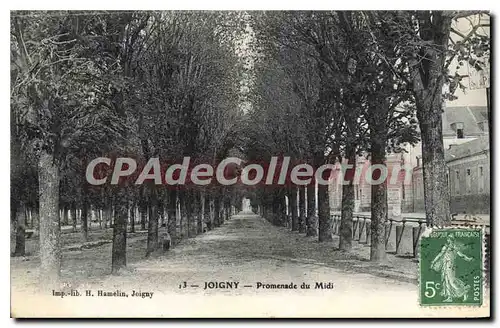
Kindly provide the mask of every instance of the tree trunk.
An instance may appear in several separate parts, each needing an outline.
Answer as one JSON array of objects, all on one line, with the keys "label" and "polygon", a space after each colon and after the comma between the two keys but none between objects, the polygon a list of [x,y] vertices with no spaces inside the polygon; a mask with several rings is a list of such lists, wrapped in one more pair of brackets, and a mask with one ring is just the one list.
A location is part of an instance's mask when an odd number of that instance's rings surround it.
[{"label": "tree trunk", "polygon": [[318,242],[333,241],[333,235],[332,226],[333,222],[330,213],[328,191],[328,185],[318,184],[318,221],[319,225],[318,230]]},{"label": "tree trunk", "polygon": [[62,225],[66,226],[67,225],[69,224],[68,211],[68,210],[67,206],[64,206],[62,211],[63,211],[62,221]]},{"label": "tree trunk", "polygon": [[177,190],[175,189],[171,189],[167,191],[168,195],[168,200],[167,204],[168,218],[167,230],[170,236],[171,240],[171,246],[172,248],[175,244],[177,240],[177,217],[176,212],[177,212],[176,208],[177,200]]},{"label": "tree trunk", "polygon": [[149,220],[148,225],[147,245],[146,258],[158,248],[158,205],[157,192],[152,188],[150,192]]},{"label": "tree trunk", "polygon": [[277,195],[277,191],[273,192],[273,198],[272,202],[270,206],[270,210],[269,210],[271,218],[272,224],[276,225],[274,226],[279,226],[280,224],[279,216],[278,214],[280,211],[279,197]]},{"label": "tree trunk", "polygon": [[215,226],[215,197],[209,197],[209,203],[208,201],[209,209],[209,221],[210,223],[209,230],[212,230]]},{"label": "tree trunk", "polygon": [[285,192],[282,190],[278,190],[273,193],[272,215],[273,213],[273,224],[277,226],[285,226],[287,217],[286,216],[286,211]]},{"label": "tree trunk", "polygon": [[317,219],[315,211],[315,205],[316,201],[315,196],[315,186],[314,182],[310,182],[312,183],[307,186],[307,206],[306,229],[306,236],[317,236]]},{"label": "tree trunk", "polygon": [[272,207],[271,210],[272,224],[276,226],[280,226],[280,219],[279,214],[281,210],[280,207],[280,200],[278,194],[277,196],[277,192],[274,192],[273,195],[273,200],[271,206]]},{"label": "tree trunk", "polygon": [[341,177],[346,181],[342,188],[342,202],[340,231],[339,236],[340,234],[339,249],[346,251],[350,251],[352,247],[353,229],[353,224],[354,200],[355,195],[354,188],[354,175],[356,167],[356,159],[355,146],[351,145],[347,145],[346,152],[348,163],[354,166],[350,169],[346,170],[345,177]]},{"label": "tree trunk", "polygon": [[161,227],[165,226],[165,211],[163,199],[159,196],[158,197],[158,211],[159,223],[159,227]]},{"label": "tree trunk", "polygon": [[299,233],[305,233],[306,231],[306,205],[305,188],[304,186],[300,186],[298,187],[299,191]]},{"label": "tree trunk", "polygon": [[89,208],[88,201],[88,196],[86,192],[87,191],[84,191],[82,208],[81,217],[81,227],[82,237],[84,242],[88,241],[88,206]]},{"label": "tree trunk", "polygon": [[[329,200],[328,191],[328,185],[317,184],[318,192],[318,242],[333,241],[332,224],[333,224],[332,219],[330,215]],[[325,163],[324,155],[321,153],[314,155],[314,166],[316,169]],[[323,175],[322,179],[328,180],[328,177],[324,176]]]},{"label": "tree trunk", "polygon": [[135,213],[136,215],[135,206],[135,202],[133,201],[131,201],[130,208],[130,227],[129,232],[131,233],[135,233],[135,224],[136,218]]},{"label": "tree trunk", "polygon": [[442,119],[441,115],[442,111],[441,105],[432,105],[427,108],[421,108],[420,111],[426,111],[426,115],[422,114],[418,115],[420,124],[422,143],[423,179],[424,185],[424,200],[427,223],[430,225],[437,225],[442,226],[449,225],[451,221],[450,206],[450,198],[447,177],[447,169],[444,154],[444,150],[442,134]]},{"label": "tree trunk", "polygon": [[193,200],[193,195],[191,190],[186,190],[184,194],[184,204],[186,216],[187,230],[187,238],[189,238],[193,237],[194,217],[193,204],[194,198]]},{"label": "tree trunk", "polygon": [[16,237],[15,242],[16,240],[15,248],[13,256],[25,256],[25,237],[26,221],[25,208],[21,201],[19,208],[13,210],[15,218],[14,218],[16,225]]},{"label": "tree trunk", "polygon": [[108,221],[111,228],[112,214],[112,202],[110,199],[107,203],[106,201],[104,212],[104,228],[107,228],[108,226]]},{"label": "tree trunk", "polygon": [[179,189],[177,192],[178,196],[177,197],[176,214],[176,218],[178,235],[178,239],[180,240],[184,237],[183,220],[181,205],[181,198],[180,194],[181,192]]},{"label": "tree trunk", "polygon": [[61,251],[59,221],[59,169],[54,162],[52,155],[43,150],[40,154],[38,169],[39,169],[39,200],[40,230],[40,275],[42,283],[47,287],[58,285],[61,265]]},{"label": "tree trunk", "polygon": [[266,218],[269,222],[274,224],[274,207],[275,207],[274,203],[270,203],[266,204],[266,212],[265,216]]},{"label": "tree trunk", "polygon": [[212,213],[213,202],[211,198],[209,193],[205,193],[205,209],[204,220],[206,228],[206,232],[212,230],[213,226]]},{"label": "tree trunk", "polygon": [[217,210],[219,214],[219,225],[222,225],[225,221],[225,215],[224,211],[225,203],[225,193],[224,189],[222,189],[219,203],[219,207]]},{"label": "tree trunk", "polygon": [[223,224],[226,220],[227,218],[225,210],[225,203],[226,202],[222,201],[220,203],[220,209],[219,209],[221,224]]},{"label": "tree trunk", "polygon": [[203,190],[201,191],[200,192],[200,203],[199,210],[200,212],[198,218],[197,226],[197,230],[198,234],[204,233],[203,232],[203,225],[205,214],[205,191]]},{"label": "tree trunk", "polygon": [[228,221],[230,219],[231,213],[231,201],[228,197],[224,203],[224,205],[225,217],[224,215],[225,221]]},{"label": "tree trunk", "polygon": [[287,217],[286,210],[285,193],[284,191],[283,191],[279,193],[278,198],[278,218],[280,226],[285,226],[287,222],[288,218]]},{"label": "tree trunk", "polygon": [[291,223],[291,230],[294,231],[299,231],[299,220],[297,204],[297,188],[294,184],[290,189],[289,198],[292,222]]},{"label": "tree trunk", "polygon": [[126,244],[127,230],[128,208],[128,202],[126,198],[126,194],[123,188],[119,191],[120,195],[116,198],[115,209],[115,217],[113,227],[112,259],[112,274],[117,274],[121,268],[126,267]]},{"label": "tree trunk", "polygon": [[185,237],[185,229],[186,221],[184,215],[185,217],[185,191],[181,189],[178,189],[177,196],[178,194],[178,198],[179,226],[179,238],[182,239]]},{"label": "tree trunk", "polygon": [[[382,184],[371,184],[371,237],[370,261],[383,262],[387,259],[385,247],[385,223],[387,216],[387,178]],[[371,128],[373,135],[371,138],[371,165],[386,165],[386,155],[385,151],[387,140],[387,132],[383,130],[378,133],[375,123]],[[372,177],[373,180],[378,180],[378,177]]]},{"label": "tree trunk", "polygon": [[201,233],[200,228],[201,228],[200,219],[201,210],[200,195],[199,191],[195,190],[191,190],[192,206],[192,214],[193,218],[192,225],[193,235],[195,236],[200,233]]},{"label": "tree trunk", "polygon": [[444,151],[442,129],[443,93],[445,62],[448,54],[441,50],[448,47],[452,19],[453,15],[447,12],[440,12],[418,11],[417,16],[420,26],[420,36],[428,46],[422,46],[420,58],[410,62],[412,82],[422,142],[422,158],[424,190],[424,200],[427,224],[443,226],[451,224],[450,205],[450,196],[446,177],[447,169],[444,157]]},{"label": "tree trunk", "polygon": [[141,222],[141,230],[146,230],[147,216],[148,207],[147,206],[144,200],[143,200],[140,205],[139,207]]},{"label": "tree trunk", "polygon": [[220,199],[220,194],[219,196],[218,192],[214,198],[214,225],[215,227],[219,227],[221,223],[220,220],[220,204],[221,200]]},{"label": "tree trunk", "polygon": [[96,220],[96,214],[95,205],[90,204],[89,207],[89,227],[91,231],[92,225]]},{"label": "tree trunk", "polygon": [[103,227],[103,213],[102,209],[98,208],[100,209],[97,209],[97,211],[99,227],[101,230]]},{"label": "tree trunk", "polygon": [[40,215],[39,206],[37,207],[35,207],[32,212],[33,218],[32,217],[33,225],[33,229],[34,229],[39,232],[40,230]]},{"label": "tree trunk", "polygon": [[25,209],[26,224],[26,228],[33,229],[34,227],[33,222],[33,218],[31,214],[32,212],[32,210],[27,207]]},{"label": "tree trunk", "polygon": [[179,198],[179,221],[180,233],[181,239],[187,236],[187,230],[186,228],[188,224],[186,214],[186,191],[182,189],[181,188],[178,192]]},{"label": "tree trunk", "polygon": [[77,230],[77,226],[76,228],[77,222],[77,215],[76,204],[73,202],[71,206],[71,216],[72,220],[73,232],[76,232]]}]

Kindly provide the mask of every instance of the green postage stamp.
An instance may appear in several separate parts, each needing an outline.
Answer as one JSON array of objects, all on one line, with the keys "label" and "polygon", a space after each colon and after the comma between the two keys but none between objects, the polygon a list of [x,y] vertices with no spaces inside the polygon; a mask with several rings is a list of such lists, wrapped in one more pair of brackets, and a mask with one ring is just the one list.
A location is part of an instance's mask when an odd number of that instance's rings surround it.
[{"label": "green postage stamp", "polygon": [[482,305],[483,299],[483,233],[482,229],[450,228],[434,229],[429,235],[421,238],[420,263],[420,304],[424,306],[434,306],[461,305],[478,306]]}]

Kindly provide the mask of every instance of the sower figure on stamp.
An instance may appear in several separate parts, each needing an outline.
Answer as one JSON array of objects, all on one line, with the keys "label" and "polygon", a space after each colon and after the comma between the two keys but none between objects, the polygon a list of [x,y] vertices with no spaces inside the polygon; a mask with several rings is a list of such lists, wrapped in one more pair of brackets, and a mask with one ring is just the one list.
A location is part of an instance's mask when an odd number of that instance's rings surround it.
[{"label": "sower figure on stamp", "polygon": [[431,268],[436,271],[441,273],[441,282],[442,286],[441,295],[445,298],[443,302],[452,302],[454,297],[455,298],[463,297],[464,302],[467,300],[467,296],[470,286],[466,284],[455,275],[455,264],[457,255],[467,261],[472,261],[473,258],[466,255],[461,252],[462,245],[455,242],[453,235],[449,235],[447,239],[446,243],[442,248],[439,254],[434,259],[431,264]]}]

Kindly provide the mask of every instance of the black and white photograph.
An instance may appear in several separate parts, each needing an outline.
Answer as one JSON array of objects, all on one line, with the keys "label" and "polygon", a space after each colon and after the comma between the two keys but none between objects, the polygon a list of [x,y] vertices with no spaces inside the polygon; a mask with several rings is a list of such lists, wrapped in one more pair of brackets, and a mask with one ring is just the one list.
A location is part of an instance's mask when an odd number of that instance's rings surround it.
[{"label": "black and white photograph", "polygon": [[492,13],[488,10],[332,10],[10,10],[10,317],[21,318],[490,318],[490,229],[493,191],[490,149],[492,126],[490,66]]}]

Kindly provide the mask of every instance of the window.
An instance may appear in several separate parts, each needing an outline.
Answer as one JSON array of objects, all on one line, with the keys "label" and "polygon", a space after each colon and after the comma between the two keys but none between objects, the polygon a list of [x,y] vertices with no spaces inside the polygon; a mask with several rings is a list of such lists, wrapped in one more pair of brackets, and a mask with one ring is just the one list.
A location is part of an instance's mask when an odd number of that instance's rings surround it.
[{"label": "window", "polygon": [[402,199],[405,200],[405,185],[403,181],[402,186]]},{"label": "window", "polygon": [[464,130],[463,123],[456,123],[456,130],[457,138],[460,139],[464,138]]},{"label": "window", "polygon": [[455,177],[454,186],[455,194],[460,194],[460,175],[458,170],[456,170],[455,173]]},{"label": "window", "polygon": [[485,192],[484,191],[484,175],[483,168],[484,167],[480,166],[478,168],[478,189],[479,193]]},{"label": "window", "polygon": [[466,169],[466,193],[469,194],[471,193],[471,171],[470,169]]}]

